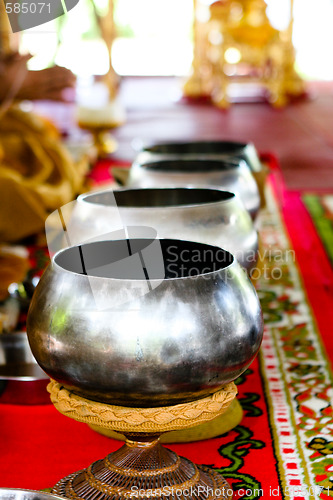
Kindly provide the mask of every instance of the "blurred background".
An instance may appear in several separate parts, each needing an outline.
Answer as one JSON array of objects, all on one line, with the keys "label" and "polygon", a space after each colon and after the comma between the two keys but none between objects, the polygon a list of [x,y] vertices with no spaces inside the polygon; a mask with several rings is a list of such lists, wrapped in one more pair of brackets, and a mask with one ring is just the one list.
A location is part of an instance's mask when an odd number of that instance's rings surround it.
[{"label": "blurred background", "polygon": [[[193,0],[114,0],[114,12],[116,27],[116,36],[112,49],[112,58],[115,71],[120,75],[139,75],[180,76],[189,74],[192,58],[193,20]],[[70,68],[75,74],[80,76],[105,74],[108,69],[108,54],[93,13],[92,0],[80,0],[77,6],[65,15],[53,21],[23,33],[20,42],[20,49],[36,55],[29,63],[29,69],[41,69],[56,64]],[[331,28],[333,16],[333,0],[294,0],[294,19],[293,40],[296,52],[296,70],[305,80],[333,80],[333,64],[331,64],[331,48],[333,44],[333,32]],[[267,13],[273,27],[282,30],[287,28],[290,17],[290,0],[267,0]],[[94,0],[98,11],[102,15],[106,12],[109,4],[108,0]]]}]

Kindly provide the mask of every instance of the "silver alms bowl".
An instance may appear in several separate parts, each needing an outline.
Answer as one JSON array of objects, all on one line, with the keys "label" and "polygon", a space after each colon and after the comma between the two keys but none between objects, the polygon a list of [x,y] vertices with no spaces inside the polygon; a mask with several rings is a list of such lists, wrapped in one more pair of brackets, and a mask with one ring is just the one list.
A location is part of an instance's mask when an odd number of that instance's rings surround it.
[{"label": "silver alms bowl", "polygon": [[113,214],[116,206],[123,226],[152,226],[157,232],[159,237],[184,239],[213,245],[226,249],[236,257],[239,263],[249,271],[256,265],[258,246],[258,237],[250,216],[239,199],[232,193],[215,189],[193,188],[148,188],[146,189],[125,189],[114,191],[109,190],[93,193],[84,194],[79,197],[71,221],[73,243],[78,244],[96,236],[100,239],[109,239],[104,233],[118,229],[119,218]]},{"label": "silver alms bowl", "polygon": [[260,206],[260,196],[256,182],[247,164],[242,160],[237,161],[212,159],[162,159],[158,161],[142,163],[134,162],[130,170],[127,185],[127,187],[145,188],[158,187],[207,187],[229,191],[237,195],[241,200],[253,219],[257,216]]},{"label": "silver alms bowl", "polygon": [[[30,308],[27,323],[28,336],[32,351],[38,362],[48,375],[76,393],[92,400],[135,407],[161,406],[196,400],[214,392],[240,375],[254,359],[260,347],[263,331],[262,315],[258,297],[247,275],[230,253],[219,248],[199,243],[177,240],[155,240],[159,248],[163,266],[163,280],[158,265],[151,271],[151,260],[157,263],[159,255],[151,252],[152,246],[150,240],[128,240],[96,242],[66,249],[56,254],[37,286]],[[137,273],[133,263],[141,261],[144,274]]]},{"label": "silver alms bowl", "polygon": [[175,159],[179,158],[198,159],[240,159],[245,161],[253,172],[260,172],[263,168],[256,149],[253,143],[245,143],[234,141],[212,140],[214,141],[194,141],[154,143],[143,145],[136,158],[137,163],[155,162],[164,159]]}]

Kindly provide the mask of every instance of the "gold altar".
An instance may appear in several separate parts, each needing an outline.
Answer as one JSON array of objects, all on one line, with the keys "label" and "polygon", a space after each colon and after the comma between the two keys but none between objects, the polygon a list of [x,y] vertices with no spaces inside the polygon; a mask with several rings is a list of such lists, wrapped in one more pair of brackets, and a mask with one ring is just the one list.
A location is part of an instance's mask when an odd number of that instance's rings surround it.
[{"label": "gold altar", "polygon": [[279,31],[272,26],[266,12],[267,6],[265,0],[219,0],[207,6],[198,0],[194,0],[194,51],[191,77],[184,84],[184,95],[193,99],[208,95],[214,104],[221,108],[227,108],[231,102],[230,89],[232,84],[237,84],[241,86],[252,84],[259,85],[266,94],[269,101],[274,107],[281,107],[287,104],[291,98],[304,94],[304,86],[303,82],[294,69],[295,53],[292,40],[293,24],[293,0],[290,1],[290,19],[287,29]]}]

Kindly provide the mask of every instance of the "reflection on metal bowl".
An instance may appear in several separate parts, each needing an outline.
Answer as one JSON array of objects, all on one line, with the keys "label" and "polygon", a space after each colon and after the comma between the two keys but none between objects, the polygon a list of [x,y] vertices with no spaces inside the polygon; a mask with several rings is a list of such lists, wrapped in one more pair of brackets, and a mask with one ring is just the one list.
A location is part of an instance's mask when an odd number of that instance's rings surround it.
[{"label": "reflection on metal bowl", "polygon": [[13,332],[0,335],[0,403],[17,404],[25,404],[29,405],[50,403],[50,399],[46,389],[49,377],[41,370],[31,352],[26,332]]}]

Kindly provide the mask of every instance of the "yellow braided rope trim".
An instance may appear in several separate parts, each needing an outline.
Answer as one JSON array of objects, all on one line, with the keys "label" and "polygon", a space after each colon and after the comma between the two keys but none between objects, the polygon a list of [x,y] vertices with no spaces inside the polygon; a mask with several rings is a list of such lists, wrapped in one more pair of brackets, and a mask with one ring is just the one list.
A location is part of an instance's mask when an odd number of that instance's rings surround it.
[{"label": "yellow braided rope trim", "polygon": [[192,402],[170,406],[151,408],[134,408],[111,405],[92,401],[82,398],[52,379],[47,388],[50,395],[51,401],[59,412],[78,421],[99,426],[104,428],[122,432],[164,432],[173,430],[189,428],[214,419],[225,412],[237,394],[237,388],[233,382],[229,383],[216,393],[205,398]]}]

